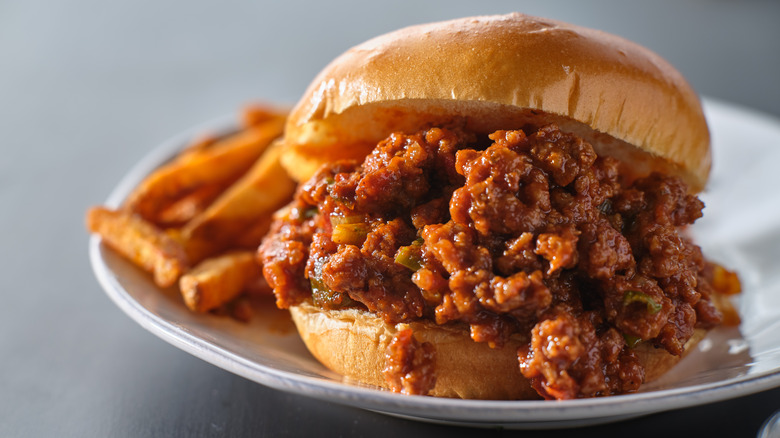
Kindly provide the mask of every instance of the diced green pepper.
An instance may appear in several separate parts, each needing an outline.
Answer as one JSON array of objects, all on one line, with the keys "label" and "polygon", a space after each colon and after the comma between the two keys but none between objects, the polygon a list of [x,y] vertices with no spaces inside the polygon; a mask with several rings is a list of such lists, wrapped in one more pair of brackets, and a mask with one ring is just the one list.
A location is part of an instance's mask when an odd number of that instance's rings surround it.
[{"label": "diced green pepper", "polygon": [[623,336],[626,343],[629,348],[632,348],[639,344],[642,340],[641,338],[632,335],[626,334],[624,332]]},{"label": "diced green pepper", "polygon": [[318,210],[317,206],[310,206],[303,211],[302,216],[305,219],[310,219],[314,217],[318,212]]},{"label": "diced green pepper", "polygon": [[334,291],[329,288],[319,279],[315,278],[311,278],[310,280],[312,291],[312,301],[316,306],[326,308],[338,308],[350,305],[353,301],[347,294]]},{"label": "diced green pepper", "polygon": [[411,245],[400,247],[395,257],[395,262],[415,272],[422,268],[422,247],[423,239],[416,239]]},{"label": "diced green pepper", "polygon": [[662,305],[658,303],[651,297],[647,294],[643,292],[634,290],[629,290],[624,293],[623,301],[624,307],[636,302],[644,303],[647,307],[647,311],[651,314],[656,314],[662,309]]}]

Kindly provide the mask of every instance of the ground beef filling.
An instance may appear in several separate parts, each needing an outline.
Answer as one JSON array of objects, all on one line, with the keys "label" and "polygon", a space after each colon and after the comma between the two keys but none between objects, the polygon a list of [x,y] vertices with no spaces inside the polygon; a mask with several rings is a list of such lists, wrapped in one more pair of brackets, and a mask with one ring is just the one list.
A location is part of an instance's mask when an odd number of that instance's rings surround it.
[{"label": "ground beef filling", "polygon": [[[552,125],[533,130],[496,131],[487,138],[452,130],[436,128],[413,134],[394,134],[379,144],[363,163],[338,162],[325,167],[299,188],[290,206],[278,216],[259,252],[265,275],[282,309],[308,299],[325,309],[359,307],[374,312],[391,324],[426,319],[440,324],[466,323],[474,340],[500,349],[512,335],[526,341],[518,353],[520,370],[543,398],[565,399],[634,392],[644,380],[644,371],[631,347],[643,340],[678,356],[696,327],[712,328],[722,317],[712,304],[705,274],[708,266],[699,249],[679,232],[700,217],[703,205],[679,179],[657,174],[623,185],[615,158],[598,157],[589,143]],[[408,371],[410,349],[397,347],[397,358],[389,357],[388,380],[406,392],[428,387],[436,377]]]},{"label": "ground beef filling", "polygon": [[414,338],[412,330],[407,328],[400,331],[393,338],[386,353],[386,366],[383,372],[392,391],[407,394],[425,394],[434,388],[436,379],[435,371],[435,350],[432,344],[426,342],[420,343]]}]

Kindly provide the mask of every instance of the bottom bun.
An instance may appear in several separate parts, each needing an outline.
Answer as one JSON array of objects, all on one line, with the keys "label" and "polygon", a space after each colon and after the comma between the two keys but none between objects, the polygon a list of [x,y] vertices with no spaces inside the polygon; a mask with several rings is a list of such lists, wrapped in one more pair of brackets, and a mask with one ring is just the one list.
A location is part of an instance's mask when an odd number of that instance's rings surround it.
[{"label": "bottom bun", "polygon": [[[513,339],[501,348],[490,348],[487,344],[474,342],[470,337],[468,330],[460,327],[440,326],[430,322],[415,322],[390,325],[372,313],[356,309],[332,310],[323,310],[307,302],[290,307],[291,315],[307,348],[318,361],[331,370],[347,378],[366,384],[389,388],[383,374],[386,363],[386,352],[395,335],[408,328],[413,331],[415,339],[421,343],[428,342],[434,346],[436,357],[435,363],[436,383],[429,396],[471,399],[539,399],[540,397],[520,372],[517,350],[526,343],[519,339]],[[646,382],[656,379],[675,365],[681,358],[645,343],[637,346],[634,350],[645,368]],[[698,328],[684,349],[688,353],[704,336],[707,332]]]}]

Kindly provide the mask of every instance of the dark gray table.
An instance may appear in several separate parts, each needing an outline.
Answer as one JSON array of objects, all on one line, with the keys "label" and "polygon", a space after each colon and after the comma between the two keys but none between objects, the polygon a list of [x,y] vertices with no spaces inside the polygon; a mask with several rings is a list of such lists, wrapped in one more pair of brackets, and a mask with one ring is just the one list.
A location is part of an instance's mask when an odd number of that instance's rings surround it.
[{"label": "dark gray table", "polygon": [[780,116],[780,3],[751,1],[643,2],[493,2],[483,5],[468,1],[325,2],[288,1],[278,5],[235,1],[9,1],[0,2],[0,291],[0,436],[341,436],[428,436],[432,433],[459,436],[477,434],[540,436],[658,436],[752,436],[767,415],[780,407],[779,388],[733,400],[592,428],[546,432],[483,431],[411,422],[276,391],[240,378],[183,353],[140,328],[109,301],[98,285],[88,265],[83,216],[86,207],[103,201],[127,169],[168,136],[213,117],[233,112],[244,103],[259,99],[292,104],[321,66],[346,48],[367,38],[404,25],[462,16],[518,10],[604,29],[647,45],[675,64],[703,94]]}]

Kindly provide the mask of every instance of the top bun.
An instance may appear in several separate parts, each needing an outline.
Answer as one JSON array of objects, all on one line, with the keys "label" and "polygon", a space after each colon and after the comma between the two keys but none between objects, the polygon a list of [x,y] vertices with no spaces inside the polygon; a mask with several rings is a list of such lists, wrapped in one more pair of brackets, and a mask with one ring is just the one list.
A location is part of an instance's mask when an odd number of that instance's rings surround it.
[{"label": "top bun", "polygon": [[345,158],[361,158],[393,131],[411,132],[434,126],[461,125],[472,131],[488,133],[500,129],[518,129],[527,124],[537,125],[554,123],[590,142],[599,154],[612,155],[625,163],[628,176],[639,177],[655,170],[671,173],[685,180],[694,192],[704,188],[711,165],[708,129],[698,97],[678,71],[650,50],[610,34],[555,21],[515,13],[506,15],[468,18],[410,27],[380,36],[353,48],[336,58],[317,76],[290,115],[285,132],[286,150],[281,160],[292,176],[300,181],[307,179],[324,162]]}]

